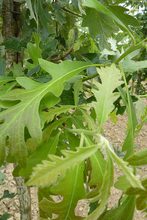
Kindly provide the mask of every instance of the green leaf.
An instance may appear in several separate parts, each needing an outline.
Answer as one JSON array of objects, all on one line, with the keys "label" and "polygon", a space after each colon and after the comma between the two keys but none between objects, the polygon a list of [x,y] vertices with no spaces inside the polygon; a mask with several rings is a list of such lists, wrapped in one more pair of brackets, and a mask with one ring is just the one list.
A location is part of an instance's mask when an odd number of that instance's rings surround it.
[{"label": "green leaf", "polygon": [[84,4],[83,5],[87,7],[95,9],[96,11],[102,13],[106,15],[111,19],[115,21],[122,29],[127,31],[133,40],[134,42],[134,38],[131,32],[130,31],[130,30],[126,25],[122,18],[123,17],[120,17],[117,13],[117,15],[111,11],[112,10],[108,8],[100,2],[96,0],[84,0]]},{"label": "green leaf", "polygon": [[127,176],[120,176],[116,182],[114,186],[118,189],[124,191],[125,191],[132,186],[130,184],[129,182],[126,177]]},{"label": "green leaf", "polygon": [[[15,87],[17,83],[16,82],[14,79],[15,78],[5,77],[0,77],[0,96],[5,94]],[[4,108],[5,108],[5,105],[7,109],[7,104],[4,102],[0,101],[0,106]]]},{"label": "green leaf", "polygon": [[5,76],[4,78],[4,76],[0,76],[0,85],[3,85],[8,82],[14,81],[14,78]]},{"label": "green leaf", "polygon": [[135,104],[136,116],[137,116],[138,124],[135,131],[136,133],[140,133],[139,132],[143,126],[147,121],[147,106],[144,101],[144,98],[143,100],[139,99]]},{"label": "green leaf", "polygon": [[126,158],[132,154],[134,149],[133,150],[134,146],[135,131],[137,124],[137,119],[134,105],[130,94],[129,89],[127,84],[125,75],[122,69],[121,73],[122,71],[123,78],[125,83],[126,91],[120,87],[118,89],[122,98],[123,102],[125,105],[127,110],[128,116],[128,120],[127,135],[124,141],[122,149],[126,152],[125,158],[126,156]]},{"label": "green leaf", "polygon": [[96,99],[97,102],[94,102],[93,105],[94,108],[96,113],[100,129],[101,129],[104,124],[107,120],[109,115],[112,111],[114,108],[114,104],[113,106],[114,100],[115,102],[118,97],[118,93],[114,93],[114,91],[117,87],[121,85],[121,74],[119,70],[120,69],[117,69],[115,65],[111,65],[110,67],[102,68],[98,69],[98,72],[100,76],[101,82],[102,83],[95,82],[94,84],[96,88],[92,90]]},{"label": "green leaf", "polygon": [[[53,79],[58,79],[58,77],[62,77],[66,75],[67,78],[67,72],[69,76],[73,75],[74,77],[75,73],[78,73],[87,68],[91,66],[93,66],[94,65],[90,62],[74,61],[70,61],[68,60],[60,62],[62,63],[56,64],[55,64],[51,62],[41,59],[39,59],[39,63],[42,68],[43,69],[47,72],[50,73]],[[71,78],[70,76],[69,79]]]},{"label": "green leaf", "polygon": [[143,99],[139,98],[137,101],[136,103],[135,101],[135,108],[137,119],[139,123],[143,121],[142,120],[146,117],[147,113],[147,106],[145,102],[145,99]]},{"label": "green leaf", "polygon": [[7,213],[5,213],[2,215],[0,215],[0,220],[6,220],[10,218],[12,216],[10,214],[6,212]]},{"label": "green leaf", "polygon": [[[110,190],[113,183],[113,166],[112,161],[110,157],[108,157],[108,159],[106,163],[106,167],[105,171],[102,185],[99,191],[100,191],[100,194],[98,196],[99,202],[98,207],[85,219],[88,220],[97,220],[104,211],[106,207],[110,193]],[[93,199],[92,197],[91,201]]]},{"label": "green leaf", "polygon": [[[87,8],[86,11],[86,15],[84,16],[82,26],[90,28],[89,29],[89,31],[92,36],[95,37],[98,35],[100,39],[99,45],[101,49],[108,47],[109,47],[109,45],[107,39],[111,36],[113,32],[117,30],[117,29],[114,23],[109,17],[102,13],[98,12],[92,8]],[[82,40],[81,44],[83,42]],[[85,38],[84,41],[85,43]]]},{"label": "green leaf", "polygon": [[68,170],[77,165],[89,157],[97,151],[97,147],[96,146],[92,146],[90,147],[84,147],[78,148],[76,152],[67,150],[63,150],[62,153],[64,157],[59,157],[55,155],[49,155],[49,160],[43,161],[43,163],[35,167],[31,177],[29,181],[28,180],[27,185],[33,185],[45,187],[43,186],[49,186],[55,184],[61,177],[63,178]]},{"label": "green leaf", "polygon": [[[132,54],[136,53],[136,51],[141,49],[142,48],[146,47],[146,42],[145,44],[146,39],[143,40],[139,42],[139,43],[135,45],[131,45],[119,58],[115,60],[115,63],[118,63],[123,59],[128,56],[129,57],[132,58]],[[131,57],[130,56],[131,54]]]},{"label": "green leaf", "polygon": [[77,80],[74,84],[73,88],[74,92],[73,91],[74,95],[74,101],[75,105],[78,105],[79,101],[79,97],[80,93],[83,89],[83,84],[82,79],[78,79],[80,80]]},{"label": "green leaf", "polygon": [[126,177],[130,185],[135,188],[139,188],[144,189],[141,183],[141,182],[138,177],[133,174],[133,169],[130,167],[129,167],[127,162],[118,157],[111,147],[109,143],[105,138],[101,136],[101,139],[102,145],[106,147],[107,152],[114,161],[122,171]]},{"label": "green leaf", "polygon": [[142,194],[138,197],[137,196],[136,202],[136,206],[138,210],[144,210],[144,212],[147,212],[147,192]]},{"label": "green leaf", "polygon": [[19,175],[24,176],[22,177],[28,178],[31,174],[33,170],[33,166],[34,168],[36,165],[41,163],[42,161],[47,159],[49,153],[50,154],[54,154],[56,153],[56,149],[59,139],[59,137],[60,133],[56,133],[56,136],[52,137],[51,136],[47,142],[45,142],[41,143],[38,147],[28,158],[26,162],[26,166],[22,168],[19,172]]},{"label": "green leaf", "polygon": [[138,21],[135,17],[131,16],[128,14],[127,13],[128,9],[121,6],[115,5],[111,5],[110,7],[109,5],[109,10],[111,10],[111,11],[115,16],[119,18],[120,22],[121,20],[125,26],[129,26],[130,25],[135,27],[140,25]]},{"label": "green leaf", "polygon": [[100,188],[103,182],[104,174],[106,166],[105,165],[106,162],[103,157],[100,151],[97,151],[96,154],[92,155],[90,158],[91,171],[89,185],[92,186],[98,186],[98,188]]},{"label": "green leaf", "polygon": [[121,204],[120,202],[120,205],[116,208],[106,212],[107,213],[102,216],[101,216],[99,220],[125,220],[123,219],[128,220],[133,220],[133,218],[135,207],[135,196],[128,196],[124,199],[123,200]]},{"label": "green leaf", "polygon": [[43,132],[43,141],[46,141],[47,142],[51,136],[53,132],[54,131],[58,133],[58,127],[62,125],[63,123],[67,123],[65,122],[70,118],[65,116],[63,117],[59,118],[61,119],[56,120],[49,125]]},{"label": "green leaf", "polygon": [[[58,98],[60,96],[64,88],[64,83],[66,82],[86,68],[91,64],[84,62],[74,62],[66,61],[59,64],[54,64],[50,62],[40,59],[39,61],[42,68],[43,68],[51,74],[52,80],[47,83],[41,84],[38,86],[28,90],[22,89],[15,89],[11,91],[0,97],[0,100],[5,101],[18,101],[16,104],[0,113],[0,163],[5,159],[5,146],[8,145],[9,147],[9,156],[11,161],[18,162],[22,164],[25,162],[27,155],[27,148],[25,142],[24,135],[24,131],[26,127],[30,135],[34,140],[34,142],[38,143],[41,141],[42,135],[41,125],[39,113],[39,109],[40,103],[43,98],[46,94],[51,93]],[[28,80],[25,76],[24,78],[20,77],[22,78],[17,78],[18,82],[24,82],[24,86],[26,87],[26,83]]]},{"label": "green leaf", "polygon": [[67,113],[71,110],[74,109],[75,106],[69,105],[61,105],[63,106],[55,107],[51,108],[46,112],[41,113],[41,115],[44,121],[46,121],[48,123],[50,122],[56,117],[63,113]]},{"label": "green leaf", "polygon": [[58,203],[50,200],[46,198],[43,198],[39,204],[39,206],[41,210],[47,217],[51,217],[53,213],[58,215],[60,219],[68,220],[69,219],[79,220],[82,218],[80,217],[75,216],[75,209],[78,202],[78,200],[85,198],[84,177],[83,173],[84,171],[84,167],[82,163],[81,165],[77,166],[69,171],[67,173],[65,177],[56,185],[52,187],[51,186],[50,192],[51,190],[51,195],[58,195],[62,196],[62,200]]},{"label": "green leaf", "polygon": [[34,61],[35,65],[39,64],[38,63],[38,58],[41,58],[42,57],[41,53],[42,55],[42,52],[38,45],[32,43],[28,43],[27,48],[27,50],[31,59]]},{"label": "green leaf", "polygon": [[147,68],[147,60],[141,61],[136,61],[129,59],[125,58],[127,59],[124,59],[123,64],[123,68],[125,72],[131,72],[132,73],[138,71],[142,69]]},{"label": "green leaf", "polygon": [[23,77],[19,77],[17,78],[16,79],[16,80],[19,84],[20,85],[24,88],[28,90],[30,90],[36,88],[40,85],[40,83],[29,78]]},{"label": "green leaf", "polygon": [[136,166],[147,165],[147,149],[143,149],[145,150],[142,150],[133,154],[133,155],[128,158],[127,157],[127,161],[128,161],[130,165]]},{"label": "green leaf", "polygon": [[10,193],[9,190],[5,190],[2,197],[1,196],[0,200],[6,199],[4,198],[8,198],[11,199],[15,197],[17,195],[14,193]]},{"label": "green leaf", "polygon": [[31,0],[26,0],[27,5],[29,10],[30,10],[30,18],[35,20],[36,22],[36,18],[33,10],[33,6]]}]

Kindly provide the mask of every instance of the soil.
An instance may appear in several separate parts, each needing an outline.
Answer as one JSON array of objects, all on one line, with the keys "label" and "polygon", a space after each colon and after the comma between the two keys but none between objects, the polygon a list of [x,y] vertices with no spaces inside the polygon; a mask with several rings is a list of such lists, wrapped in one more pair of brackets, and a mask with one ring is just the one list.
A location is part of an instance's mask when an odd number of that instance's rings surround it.
[{"label": "soil", "polygon": [[[114,147],[119,149],[125,136],[125,132],[127,124],[127,120],[126,116],[119,116],[117,124],[115,124],[110,121],[106,123],[105,130],[105,136],[109,139],[111,143],[113,143]],[[19,207],[19,203],[18,199],[16,195],[13,199],[7,198],[0,201],[0,215],[4,214],[6,212],[10,214],[12,216],[8,219],[11,220],[20,220]],[[1,170],[5,175],[4,183],[0,185],[0,198],[5,190],[9,190],[10,193],[14,193],[16,194],[16,186],[15,182],[11,173],[13,169],[13,166],[14,165],[10,164],[5,167],[4,166]],[[136,149],[138,150],[145,148],[147,141],[147,124],[145,124],[139,135],[136,139]],[[109,207],[113,207],[118,204],[117,203],[121,195],[120,191],[114,188],[113,187],[111,194],[111,196],[109,202]],[[37,220],[38,218],[36,198],[36,190],[32,188],[31,196],[32,194],[32,220]],[[134,220],[144,220],[146,219],[143,213],[136,211],[135,213]],[[147,173],[147,167],[143,167],[142,169],[138,169],[138,174],[142,177],[144,177]],[[116,179],[119,175],[120,177],[121,172],[116,167]]]}]

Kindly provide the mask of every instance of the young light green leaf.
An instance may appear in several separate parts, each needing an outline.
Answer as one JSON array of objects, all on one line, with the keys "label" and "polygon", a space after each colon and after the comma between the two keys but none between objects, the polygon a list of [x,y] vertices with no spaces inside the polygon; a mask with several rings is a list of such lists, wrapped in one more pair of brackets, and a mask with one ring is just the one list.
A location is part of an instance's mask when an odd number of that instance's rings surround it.
[{"label": "young light green leaf", "polygon": [[97,88],[92,90],[96,99],[96,103],[95,101],[93,104],[96,114],[100,129],[101,129],[103,125],[107,120],[109,115],[113,109],[114,107],[113,103],[118,97],[117,93],[114,93],[114,90],[121,85],[121,74],[119,70],[120,69],[117,69],[115,65],[111,65],[110,67],[102,68],[98,69],[98,72],[100,76],[101,82],[102,83],[95,82],[94,84],[96,87]]},{"label": "young light green leaf", "polygon": [[39,86],[40,84],[40,83],[29,78],[25,77],[17,77],[16,80],[19,84],[20,85],[24,88],[28,90],[34,89],[35,88]]},{"label": "young light green leaf", "polygon": [[116,187],[114,188],[116,188],[125,192],[126,192],[128,188],[131,188],[131,186],[129,182],[126,177],[127,176],[120,176],[117,180],[114,186]]},{"label": "young light green leaf", "polygon": [[143,99],[139,98],[137,101],[136,103],[135,101],[135,109],[138,122],[142,121],[142,118],[144,118],[144,115],[147,114],[147,106],[145,102],[145,99]]},{"label": "young light green leaf", "polygon": [[73,88],[74,92],[73,90],[74,96],[74,102],[76,106],[78,105],[79,101],[79,97],[80,93],[83,89],[83,84],[82,79],[77,80],[74,84]]},{"label": "young light green leaf", "polygon": [[64,157],[59,157],[55,155],[49,155],[49,160],[43,161],[42,164],[38,165],[34,168],[34,170],[30,179],[27,183],[27,185],[34,185],[43,187],[48,186],[50,186],[56,183],[61,177],[63,178],[68,170],[74,167],[79,164],[86,159],[92,155],[97,151],[97,147],[95,146],[91,146],[89,147],[82,147],[78,148],[76,152],[67,150],[63,150],[62,153]]},{"label": "young light green leaf", "polygon": [[58,195],[62,196],[62,200],[61,201],[57,203],[52,200],[52,201],[45,197],[40,201],[39,205],[41,212],[45,213],[46,217],[51,217],[53,213],[58,215],[61,219],[67,220],[69,219],[80,220],[81,218],[82,217],[75,216],[75,209],[78,202],[78,200],[85,198],[86,195],[84,185],[84,168],[83,163],[67,172],[66,176],[56,185],[50,188],[51,194],[56,196]]},{"label": "young light green leaf", "polygon": [[[104,211],[106,207],[108,200],[108,198],[110,194],[110,190],[113,183],[113,166],[111,158],[108,155],[108,159],[106,163],[106,167],[105,171],[102,185],[100,189],[100,194],[98,195],[99,203],[98,207],[85,219],[87,220],[97,220],[101,215]],[[92,201],[92,198],[91,199]]]},{"label": "young light green leaf", "polygon": [[125,74],[124,74],[123,70],[121,70],[125,84],[126,89],[126,93],[121,87],[118,88],[123,101],[126,107],[128,115],[128,122],[127,135],[124,141],[123,146],[123,151],[127,152],[126,153],[125,157],[127,158],[129,156],[133,153],[134,143],[135,133],[135,129],[137,125],[137,119],[134,105],[132,99],[132,98],[129,92],[128,86],[126,80]]},{"label": "young light green leaf", "polygon": [[123,64],[123,68],[125,72],[131,72],[132,73],[138,71],[142,69],[147,68],[147,60],[143,61],[136,61],[129,59],[124,59]]},{"label": "young light green leaf", "polygon": [[136,166],[147,165],[147,149],[143,149],[145,150],[142,150],[133,154],[133,155],[128,158],[127,157],[127,161],[128,161],[130,165]]},{"label": "young light green leaf", "polygon": [[131,186],[135,188],[139,188],[143,189],[143,187],[141,183],[141,182],[138,177],[134,175],[133,170],[131,167],[129,167],[127,162],[118,157],[111,147],[109,143],[105,138],[101,136],[101,140],[102,144],[106,148],[107,152],[110,156],[115,162],[122,171],[126,177]]},{"label": "young light green leaf", "polygon": [[[85,69],[91,64],[84,62],[70,62],[66,61],[59,64],[54,64],[50,62],[40,59],[40,63],[43,68],[51,74],[52,80],[47,83],[41,84],[32,88],[28,90],[22,89],[15,89],[0,97],[0,101],[6,101],[10,102],[17,101],[17,103],[8,109],[7,109],[0,113],[0,163],[5,159],[5,147],[7,142],[9,146],[9,156],[11,161],[22,163],[26,160],[27,154],[27,149],[25,144],[24,133],[25,128],[27,128],[30,135],[36,143],[40,142],[42,135],[39,111],[40,102],[46,94],[51,93],[58,98],[60,96],[64,88],[64,83]],[[21,76],[21,78],[17,78],[18,82],[24,83],[24,87],[26,87],[26,82],[27,80],[24,76],[24,80]]]},{"label": "young light green leaf", "polygon": [[143,126],[147,121],[147,106],[145,102],[145,99],[140,99],[135,103],[136,117],[137,115],[138,124],[135,131],[136,133],[140,133],[139,132]]},{"label": "young light green leaf", "polygon": [[55,107],[51,108],[46,112],[41,113],[41,115],[44,121],[46,121],[48,123],[53,120],[56,116],[58,116],[63,113],[66,113],[75,108],[75,106],[69,105],[61,105],[63,106]]},{"label": "young light green leaf", "polygon": [[103,157],[100,151],[97,151],[96,154],[95,154],[90,157],[91,171],[89,185],[92,186],[98,186],[98,188],[100,188],[102,184],[104,176],[105,168],[106,167],[105,164],[106,162]]},{"label": "young light green leaf", "polygon": [[39,64],[38,63],[38,58],[41,58],[42,56],[42,51],[38,45],[37,44],[29,43],[27,45],[27,50],[31,59],[32,59],[35,65]]},{"label": "young light green leaf", "polygon": [[[135,206],[135,196],[127,196],[123,201],[117,208],[113,209],[112,209],[108,211],[103,215],[101,216],[99,220],[125,220],[123,219],[128,220],[132,220],[133,218]],[[129,213],[128,211],[129,209]]]},{"label": "young light green leaf", "polygon": [[39,59],[39,63],[42,68],[43,69],[51,75],[53,79],[57,79],[66,75],[67,78],[67,72],[70,80],[72,74],[72,76],[73,76],[77,75],[74,73],[78,73],[77,74],[83,70],[94,65],[90,62],[74,61],[65,60],[67,61],[62,61],[61,63],[57,64],[41,59]]}]

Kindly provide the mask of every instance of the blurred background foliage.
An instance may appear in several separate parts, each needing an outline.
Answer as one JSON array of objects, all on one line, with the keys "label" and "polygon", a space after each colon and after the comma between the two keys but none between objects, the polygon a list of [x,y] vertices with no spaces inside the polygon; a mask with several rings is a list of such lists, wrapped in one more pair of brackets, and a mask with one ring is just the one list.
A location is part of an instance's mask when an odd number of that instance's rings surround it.
[{"label": "blurred background foliage", "polygon": [[[102,10],[98,11],[91,7],[85,7],[88,1],[79,0],[41,0],[20,0],[22,1],[14,0],[0,0],[0,6],[1,10],[0,25],[1,34],[0,37],[0,75],[8,74],[13,75],[13,69],[18,69],[21,75],[23,71],[28,75],[33,77],[37,75],[38,79],[44,80],[38,65],[38,58],[40,57],[57,63],[61,60],[69,59],[74,60],[88,60],[94,63],[109,63],[114,62],[132,45],[134,40],[136,45],[144,39],[147,35],[147,9],[145,0],[140,1],[134,0],[102,0],[98,2],[110,12],[110,16]],[[125,71],[128,72],[128,79],[132,85],[132,93],[145,94],[146,90],[146,81],[147,73],[145,60],[147,55],[145,47],[141,47],[132,54],[125,57],[123,66],[127,66]],[[6,23],[5,15],[6,11],[4,2],[10,5],[11,10],[10,14],[11,20],[9,27]],[[95,69],[91,68],[88,74],[93,74]],[[137,66],[137,71],[133,69],[134,61]],[[110,19],[113,12],[113,16],[118,19]],[[6,53],[10,53],[7,58]],[[7,71],[4,70],[7,65]],[[10,31],[5,29],[12,29]]]}]

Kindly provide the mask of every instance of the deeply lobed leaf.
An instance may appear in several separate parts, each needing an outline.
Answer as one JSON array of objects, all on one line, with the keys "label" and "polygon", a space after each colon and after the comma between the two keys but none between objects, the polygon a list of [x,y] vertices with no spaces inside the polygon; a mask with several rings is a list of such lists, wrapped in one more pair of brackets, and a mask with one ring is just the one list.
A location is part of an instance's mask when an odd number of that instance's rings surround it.
[{"label": "deeply lobed leaf", "polygon": [[74,167],[79,164],[86,159],[92,155],[97,151],[97,147],[95,146],[91,146],[89,147],[79,147],[76,152],[67,150],[63,150],[62,153],[64,157],[59,157],[55,155],[49,155],[49,160],[46,160],[42,162],[42,164],[37,165],[34,169],[34,170],[30,179],[27,183],[27,185],[34,185],[43,187],[48,186],[50,186],[56,183],[61,177],[63,178],[68,170]]},{"label": "deeply lobed leaf", "polygon": [[17,78],[17,81],[23,86],[27,89],[15,89],[4,95],[0,97],[0,100],[9,102],[18,101],[16,104],[0,113],[0,162],[1,164],[5,157],[5,146],[9,146],[9,156],[11,161],[17,161],[22,164],[25,162],[27,155],[27,148],[25,142],[24,132],[26,127],[30,135],[36,143],[40,142],[42,135],[41,124],[40,120],[39,111],[40,102],[46,94],[51,93],[58,98],[60,96],[64,88],[64,83],[71,79],[73,77],[78,74],[89,66],[91,66],[91,64],[85,62],[81,62],[75,61],[76,62],[66,61],[59,64],[54,64],[50,62],[40,59],[39,62],[42,68],[46,71],[52,76],[52,80],[45,84],[41,84],[35,83],[29,79],[24,77]]},{"label": "deeply lobed leaf", "polygon": [[114,107],[113,103],[118,97],[118,95],[114,90],[121,85],[121,75],[120,70],[114,65],[109,66],[111,67],[101,68],[97,70],[100,76],[101,82],[102,83],[95,82],[94,84],[96,88],[92,90],[96,99],[96,103],[95,101],[93,104],[96,114],[100,129],[101,129],[103,125],[107,120],[109,115],[113,109]]},{"label": "deeply lobed leaf", "polygon": [[41,212],[45,213],[46,216],[51,217],[54,212],[59,217],[56,219],[62,219],[66,220],[71,219],[77,220],[82,218],[75,216],[75,209],[78,202],[78,200],[85,198],[86,194],[84,186],[84,168],[83,164],[81,164],[70,170],[62,180],[57,184],[50,188],[51,194],[51,195],[58,196],[58,195],[62,196],[62,200],[58,203],[50,199],[44,197],[40,202],[40,206]]}]

